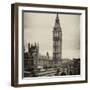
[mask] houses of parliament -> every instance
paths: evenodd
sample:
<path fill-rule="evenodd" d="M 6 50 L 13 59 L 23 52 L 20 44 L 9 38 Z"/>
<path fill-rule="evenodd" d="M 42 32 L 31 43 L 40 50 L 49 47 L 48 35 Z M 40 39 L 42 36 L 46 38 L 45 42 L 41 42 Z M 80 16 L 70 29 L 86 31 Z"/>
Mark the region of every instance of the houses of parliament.
<path fill-rule="evenodd" d="M 41 55 L 39 52 L 39 43 L 37 43 L 35 42 L 34 44 L 28 43 L 28 51 L 26 52 L 24 52 L 24 77 L 31 77 L 46 76 L 53 76 L 68 75 L 79 75 L 80 73 L 80 59 L 76 59 L 70 60 L 62 59 L 62 30 L 59 19 L 59 15 L 58 14 L 56 15 L 55 24 L 53 30 L 53 43 L 52 48 L 53 46 L 53 57 L 50 57 L 48 52 L 46 52 L 46 55 Z"/>

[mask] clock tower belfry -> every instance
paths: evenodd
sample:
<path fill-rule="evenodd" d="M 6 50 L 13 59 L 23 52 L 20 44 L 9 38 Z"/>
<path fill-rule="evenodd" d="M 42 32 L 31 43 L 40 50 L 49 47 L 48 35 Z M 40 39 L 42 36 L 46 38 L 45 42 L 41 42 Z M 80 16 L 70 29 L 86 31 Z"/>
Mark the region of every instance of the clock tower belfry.
<path fill-rule="evenodd" d="M 61 63 L 62 53 L 62 30 L 60 24 L 58 13 L 57 14 L 55 21 L 55 25 L 53 31 L 53 60 L 55 65 L 57 65 Z"/>

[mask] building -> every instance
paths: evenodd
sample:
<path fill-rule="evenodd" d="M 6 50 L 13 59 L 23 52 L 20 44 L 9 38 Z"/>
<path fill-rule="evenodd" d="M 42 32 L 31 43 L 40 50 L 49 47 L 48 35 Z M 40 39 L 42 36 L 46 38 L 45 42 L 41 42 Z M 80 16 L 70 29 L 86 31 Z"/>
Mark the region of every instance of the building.
<path fill-rule="evenodd" d="M 29 42 L 28 44 L 28 52 L 25 52 L 24 55 L 24 70 L 26 71 L 30 71 L 30 72 L 34 70 L 34 71 L 37 70 L 35 71 L 42 69 L 51 68 L 52 66 L 52 59 L 53 58 L 49 57 L 49 53 L 47 51 L 45 56 L 44 56 L 39 53 L 39 44 L 35 43 L 36 44 L 31 44 L 31 46 Z"/>
<path fill-rule="evenodd" d="M 47 50 L 46 55 L 41 55 L 43 54 L 39 53 L 39 43 L 36 43 L 32 44 L 28 43 L 28 50 L 26 53 L 24 49 L 24 76 L 32 76 L 30 77 L 37 76 L 43 76 L 47 75 L 45 76 L 51 75 L 49 76 L 57 75 L 55 76 L 66 75 L 80 75 L 80 59 L 73 59 L 73 60 L 66 58 L 67 59 L 62 58 L 62 30 L 61 28 L 58 13 L 55 20 L 55 23 L 53 31 L 53 57 L 50 57 L 48 52 Z"/>
<path fill-rule="evenodd" d="M 60 64 L 62 60 L 62 30 L 60 24 L 58 13 L 55 20 L 55 25 L 53 31 L 53 56 L 54 64 L 56 65 L 60 65 Z"/>

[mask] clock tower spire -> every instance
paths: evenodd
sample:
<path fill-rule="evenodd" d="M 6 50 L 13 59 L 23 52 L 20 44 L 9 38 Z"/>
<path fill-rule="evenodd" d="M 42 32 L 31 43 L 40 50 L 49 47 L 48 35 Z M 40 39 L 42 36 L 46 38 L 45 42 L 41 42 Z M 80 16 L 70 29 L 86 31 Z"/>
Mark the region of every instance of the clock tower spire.
<path fill-rule="evenodd" d="M 55 23 L 53 31 L 53 60 L 55 65 L 59 65 L 61 63 L 62 53 L 62 30 L 60 24 L 59 17 L 58 13 L 57 13 L 55 21 Z"/>

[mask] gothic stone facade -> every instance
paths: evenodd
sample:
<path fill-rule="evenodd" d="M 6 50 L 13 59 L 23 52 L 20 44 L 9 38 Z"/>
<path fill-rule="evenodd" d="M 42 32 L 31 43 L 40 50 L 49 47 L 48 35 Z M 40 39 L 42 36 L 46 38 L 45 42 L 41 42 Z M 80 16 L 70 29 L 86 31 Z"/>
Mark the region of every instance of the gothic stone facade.
<path fill-rule="evenodd" d="M 40 55 L 39 52 L 39 44 L 34 43 L 36 44 L 33 45 L 32 43 L 31 46 L 29 42 L 28 47 L 28 52 L 24 53 L 24 68 L 25 70 L 30 69 L 34 69 L 42 67 L 42 68 L 46 68 L 51 67 L 52 63 L 52 59 L 49 57 L 49 53 L 47 51 L 46 56 Z"/>
<path fill-rule="evenodd" d="M 55 21 L 55 25 L 53 31 L 53 56 L 54 64 L 57 65 L 55 66 L 60 65 L 62 58 L 62 31 L 59 20 L 58 13 Z"/>
<path fill-rule="evenodd" d="M 52 59 L 50 56 L 49 58 L 49 54 L 47 51 L 45 56 L 44 56 L 39 53 L 39 45 L 38 43 L 32 44 L 28 43 L 28 51 L 26 52 L 24 52 L 24 72 L 26 73 L 27 70 L 29 72 L 29 75 L 28 75 L 28 74 L 24 74 L 26 75 L 30 76 L 30 75 L 32 76 L 38 76 L 35 74 L 39 73 L 37 74 L 41 74 L 38 72 L 42 72 L 42 76 L 44 72 L 45 73 L 48 74 L 46 73 L 50 72 L 54 73 L 56 75 L 75 75 L 80 74 L 80 59 L 78 59 L 68 60 L 68 59 L 64 61 L 62 58 L 62 30 L 61 28 L 58 13 L 55 20 L 55 25 L 53 31 L 53 55 Z M 46 71 L 41 71 L 38 69 L 42 68 Z"/>

